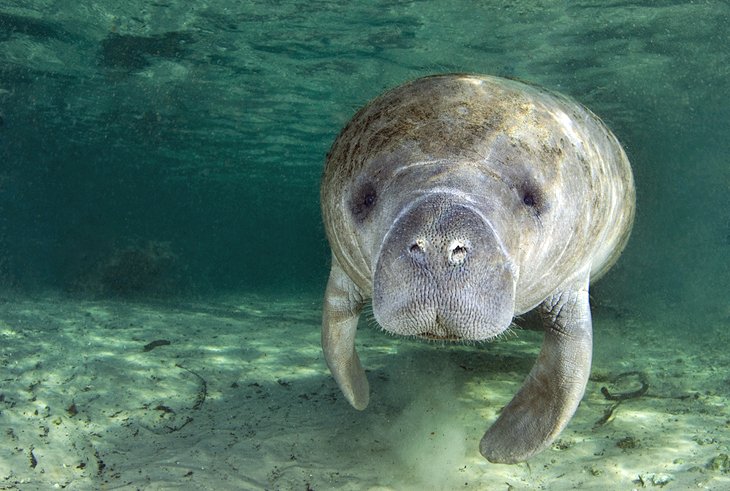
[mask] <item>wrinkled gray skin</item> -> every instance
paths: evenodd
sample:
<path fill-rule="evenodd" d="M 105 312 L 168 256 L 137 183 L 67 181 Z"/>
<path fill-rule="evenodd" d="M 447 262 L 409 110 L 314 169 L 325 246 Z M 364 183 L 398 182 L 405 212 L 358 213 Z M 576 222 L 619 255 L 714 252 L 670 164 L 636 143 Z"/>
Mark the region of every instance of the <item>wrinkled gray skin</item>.
<path fill-rule="evenodd" d="M 634 187 L 629 161 L 615 137 L 594 114 L 569 99 L 520 82 L 486 76 L 446 75 L 422 78 L 389 91 L 360 110 L 338 136 L 328 156 L 321 186 L 322 213 L 332 252 L 332 267 L 325 295 L 322 340 L 326 362 L 347 400 L 357 409 L 365 409 L 369 399 L 369 385 L 355 349 L 356 326 L 364 303 L 371 297 L 375 320 L 389 333 L 429 339 L 472 342 L 492 339 L 509 328 L 513 317 L 537 308 L 545 336 L 538 359 L 521 388 L 481 440 L 480 451 L 491 462 L 510 463 L 522 462 L 549 446 L 570 420 L 583 395 L 591 367 L 592 331 L 587 287 L 616 261 L 628 238 L 634 215 Z"/>

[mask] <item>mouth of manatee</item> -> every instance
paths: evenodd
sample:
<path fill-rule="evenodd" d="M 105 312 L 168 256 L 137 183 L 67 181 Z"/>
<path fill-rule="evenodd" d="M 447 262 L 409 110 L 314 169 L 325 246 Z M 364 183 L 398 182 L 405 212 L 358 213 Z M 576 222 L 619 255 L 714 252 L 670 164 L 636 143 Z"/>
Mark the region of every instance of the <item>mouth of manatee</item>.
<path fill-rule="evenodd" d="M 425 331 L 418 333 L 415 337 L 426 340 L 437 341 L 460 342 L 465 340 L 461 336 L 454 334 L 440 334 L 444 331 L 449 332 L 448 329 L 443 327 L 441 318 L 437 316 L 436 322 L 434 330 L 430 331 Z"/>

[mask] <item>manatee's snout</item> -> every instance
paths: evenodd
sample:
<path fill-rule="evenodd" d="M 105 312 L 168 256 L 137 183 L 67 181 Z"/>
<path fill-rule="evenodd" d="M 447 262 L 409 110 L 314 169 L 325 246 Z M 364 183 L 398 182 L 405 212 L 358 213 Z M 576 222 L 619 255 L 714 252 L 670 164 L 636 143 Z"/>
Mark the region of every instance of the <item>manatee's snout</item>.
<path fill-rule="evenodd" d="M 373 288 L 373 309 L 376 320 L 386 330 L 395 334 L 447 340 L 482 340 L 491 338 L 506 330 L 514 314 L 515 271 L 508 254 L 494 229 L 486 218 L 468 203 L 463 203 L 448 195 L 434 195 L 415 203 L 401 213 L 386 234 L 376 261 Z"/>

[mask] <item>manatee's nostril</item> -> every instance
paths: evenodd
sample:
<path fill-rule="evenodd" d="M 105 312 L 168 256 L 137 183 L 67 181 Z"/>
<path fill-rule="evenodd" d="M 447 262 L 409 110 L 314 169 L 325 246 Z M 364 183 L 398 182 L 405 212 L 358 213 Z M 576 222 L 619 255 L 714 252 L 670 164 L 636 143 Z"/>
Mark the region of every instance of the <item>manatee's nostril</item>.
<path fill-rule="evenodd" d="M 425 253 L 425 241 L 422 239 L 418 239 L 409 247 L 409 251 L 411 256 L 418 257 L 422 257 Z"/>
<path fill-rule="evenodd" d="M 466 244 L 462 241 L 458 240 L 453 240 L 449 246 L 448 251 L 448 259 L 451 264 L 457 265 L 462 264 L 465 260 L 468 254 L 468 249 Z"/>

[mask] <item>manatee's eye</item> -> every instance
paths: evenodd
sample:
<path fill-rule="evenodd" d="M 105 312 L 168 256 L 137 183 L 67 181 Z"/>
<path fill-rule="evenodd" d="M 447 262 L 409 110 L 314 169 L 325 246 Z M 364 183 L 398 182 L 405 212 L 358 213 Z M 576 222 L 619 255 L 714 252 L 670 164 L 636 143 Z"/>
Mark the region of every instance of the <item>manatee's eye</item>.
<path fill-rule="evenodd" d="M 372 183 L 368 182 L 359 188 L 352 198 L 351 207 L 352 212 L 356 219 L 360 221 L 365 219 L 373 208 L 377 200 L 377 195 L 376 190 Z"/>
<path fill-rule="evenodd" d="M 522 204 L 531 209 L 535 214 L 539 215 L 547 211 L 548 207 L 543 191 L 536 185 L 528 181 L 523 183 L 518 189 L 518 193 L 521 198 Z"/>
<path fill-rule="evenodd" d="M 535 196 L 531 193 L 528 192 L 523 195 L 523 202 L 526 206 L 533 207 L 536 205 L 536 201 Z"/>

